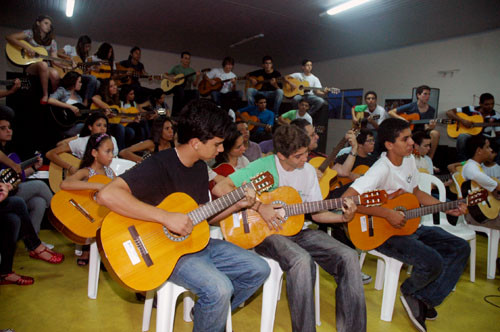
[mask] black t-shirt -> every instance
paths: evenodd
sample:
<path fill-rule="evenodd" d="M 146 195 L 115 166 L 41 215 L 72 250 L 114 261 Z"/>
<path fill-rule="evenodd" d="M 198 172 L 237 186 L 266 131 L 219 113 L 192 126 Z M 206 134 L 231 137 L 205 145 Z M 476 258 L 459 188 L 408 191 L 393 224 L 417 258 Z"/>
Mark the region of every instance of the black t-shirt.
<path fill-rule="evenodd" d="M 206 163 L 200 160 L 195 163 L 192 167 L 187 167 L 182 164 L 178 157 L 175 149 L 171 148 L 156 153 L 120 176 L 129 186 L 133 195 L 138 199 L 146 203 L 153 205 L 157 205 L 170 194 L 177 192 L 181 192 L 187 194 L 199 204 L 203 204 L 209 201 L 208 192 L 208 173 Z"/>
<path fill-rule="evenodd" d="M 124 67 L 127 68 L 131 68 L 135 70 L 139 76 L 143 72 L 145 67 L 144 66 L 141 62 L 139 62 L 135 65 L 130 61 L 132 60 L 124 60 L 119 63 L 119 64 Z M 140 85 L 138 77 L 134 76 L 132 76 L 132 82 L 133 82 Z"/>
<path fill-rule="evenodd" d="M 274 69 L 272 73 L 266 73 L 264 69 L 260 69 L 249 73 L 248 75 L 257 77 L 261 76 L 266 80 L 270 80 L 273 78 L 277 78 L 281 77 L 281 76 L 280 72 L 275 70 Z M 272 91 L 276 90 L 276 88 L 268 82 L 263 84 L 261 89 L 259 90 L 262 91 Z"/>
<path fill-rule="evenodd" d="M 366 157 L 362 157 L 358 155 L 356 158 L 352 168 L 354 169 L 358 166 L 361 165 L 365 165 L 371 167 L 377 160 L 376 156 L 369 155 Z M 338 163 L 343 164 L 346 160 L 350 153 L 346 153 L 336 158 L 335 163 Z"/>

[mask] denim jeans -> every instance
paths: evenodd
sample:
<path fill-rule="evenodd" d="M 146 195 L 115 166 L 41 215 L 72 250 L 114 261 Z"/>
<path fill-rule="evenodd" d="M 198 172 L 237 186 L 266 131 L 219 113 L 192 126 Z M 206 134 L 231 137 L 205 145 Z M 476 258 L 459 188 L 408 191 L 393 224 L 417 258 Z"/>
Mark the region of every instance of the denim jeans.
<path fill-rule="evenodd" d="M 315 275 L 316 271 L 314 261 L 318 263 L 323 269 L 333 276 L 337 284 L 336 293 L 336 327 L 338 332 L 350 331 L 355 332 L 366 331 L 366 307 L 358 255 L 356 251 L 334 239 L 324 232 L 318 230 L 306 229 L 293 236 L 287 237 L 279 235 L 272 235 L 268 237 L 254 249 L 260 255 L 274 259 L 279 263 L 282 270 L 287 274 L 286 279 L 289 306 L 292 320 L 292 331 L 297 332 L 305 332 L 316 331 L 315 324 L 314 289 Z"/>
<path fill-rule="evenodd" d="M 232 102 L 232 100 L 236 99 L 241 101 L 242 97 L 242 91 L 236 90 L 233 91 L 230 91 L 226 93 L 222 93 L 219 91 L 212 91 L 211 93 L 211 97 L 214 102 L 221 107 L 230 108 L 237 107 L 230 104 L 234 104 Z"/>
<path fill-rule="evenodd" d="M 83 100 L 88 100 L 86 101 L 90 103 L 92 102 L 92 98 L 98 90 L 100 86 L 100 81 L 98 81 L 96 77 L 92 75 L 82 75 L 82 86 L 81 90 L 80 90 L 82 94 L 81 96 Z"/>
<path fill-rule="evenodd" d="M 440 304 L 453 289 L 464 270 L 470 253 L 470 247 L 468 242 L 449 233 L 438 227 L 420 226 L 414 234 L 407 236 L 393 236 L 375 250 L 413 266 L 412 275 L 401 284 L 401 292 L 406 295 L 412 295 L 423 302 L 429 307 L 434 307 Z"/>
<path fill-rule="evenodd" d="M 7 274 L 12 272 L 12 268 L 17 239 L 22 235 L 26 248 L 29 250 L 34 250 L 42 243 L 36 234 L 29 216 L 26 204 L 23 199 L 19 197 L 11 196 L 0 202 L 0 251 L 1 255 L 0 268 L 0 274 Z"/>
<path fill-rule="evenodd" d="M 313 94 L 304 94 L 303 96 L 299 95 L 297 95 L 293 97 L 294 107 L 298 109 L 298 103 L 303 99 L 307 100 L 309 104 L 310 108 L 308 111 L 309 114 L 312 115 L 316 113 L 320 108 L 327 104 L 327 102 L 324 98 L 317 96 Z"/>
<path fill-rule="evenodd" d="M 34 229 L 37 234 L 39 233 L 44 214 L 46 210 L 50 205 L 51 200 L 53 196 L 52 192 L 45 182 L 38 180 L 28 180 L 28 181 L 20 183 L 16 195 L 24 200 L 28 209 L 30 218 Z"/>
<path fill-rule="evenodd" d="M 279 115 L 279 111 L 280 107 L 283 97 L 283 91 L 282 89 L 278 89 L 273 91 L 263 91 L 257 90 L 253 88 L 248 88 L 247 93 L 248 105 L 251 106 L 255 105 L 255 97 L 258 93 L 259 94 L 263 95 L 266 99 L 274 99 L 273 111 L 275 115 L 275 117 Z"/>
<path fill-rule="evenodd" d="M 210 239 L 208 246 L 202 251 L 184 256 L 179 259 L 175 268 L 169 279 L 171 281 L 190 290 L 198 296 L 194 309 L 194 324 L 193 331 L 207 331 L 220 332 L 224 331 L 228 312 L 228 304 L 232 297 L 231 307 L 233 311 L 257 290 L 267 278 L 270 272 L 268 264 L 262 259 L 253 253 L 222 240 Z"/>

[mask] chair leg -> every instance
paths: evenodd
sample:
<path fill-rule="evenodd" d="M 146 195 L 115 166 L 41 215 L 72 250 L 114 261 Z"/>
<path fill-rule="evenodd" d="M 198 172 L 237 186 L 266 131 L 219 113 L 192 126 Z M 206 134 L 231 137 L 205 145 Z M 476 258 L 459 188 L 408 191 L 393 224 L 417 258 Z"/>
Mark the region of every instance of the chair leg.
<path fill-rule="evenodd" d="M 489 236 L 488 251 L 487 274 L 487 279 L 495 279 L 496 269 L 496 261 L 498 254 L 498 247 L 500 236 L 500 230 L 495 230 L 491 229 L 491 235 Z"/>
<path fill-rule="evenodd" d="M 476 237 L 469 242 L 471 250 L 470 255 L 470 280 L 471 282 L 475 282 L 476 261 Z"/>
<path fill-rule="evenodd" d="M 191 311 L 194 306 L 194 301 L 193 297 L 194 295 L 189 292 L 184 293 L 183 302 L 183 320 L 186 322 L 192 322 L 191 315 L 190 316 Z"/>
<path fill-rule="evenodd" d="M 183 292 L 185 291 L 185 289 L 171 282 L 167 282 L 157 290 L 157 299 L 156 332 L 172 332 L 174 326 L 175 310 L 177 297 Z"/>
<path fill-rule="evenodd" d="M 271 272 L 268 278 L 264 283 L 263 288 L 262 308 L 261 315 L 261 325 L 260 332 L 266 332 L 273 331 L 277 301 L 278 301 L 279 287 L 280 286 L 283 273 L 277 262 L 271 259 L 266 259 L 271 268 Z"/>
<path fill-rule="evenodd" d="M 364 261 L 366 257 L 366 251 L 362 251 L 360 255 L 360 260 L 359 258 L 360 265 L 360 269 L 362 269 L 364 262 Z"/>
<path fill-rule="evenodd" d="M 147 292 L 145 301 L 144 305 L 143 318 L 142 331 L 144 332 L 149 330 L 153 304 L 154 297 L 155 291 L 150 291 L 148 292 Z"/>
<path fill-rule="evenodd" d="M 232 317 L 231 302 L 229 302 L 228 317 L 227 316 L 226 327 L 226 332 L 232 332 Z"/>
<path fill-rule="evenodd" d="M 378 258 L 377 261 L 377 269 L 375 283 L 374 288 L 377 290 L 382 290 L 383 288 L 384 281 L 385 267 L 385 263 L 383 259 L 382 258 Z"/>
<path fill-rule="evenodd" d="M 90 246 L 89 263 L 88 289 L 88 297 L 91 299 L 96 299 L 97 295 L 100 267 L 100 263 L 101 261 L 96 242 L 94 240 Z"/>
<path fill-rule="evenodd" d="M 392 321 L 393 312 L 397 291 L 400 271 L 402 266 L 402 262 L 394 259 L 390 259 L 385 262 L 386 266 L 385 273 L 384 287 L 382 303 L 381 314 L 381 320 L 388 321 L 388 322 Z"/>
<path fill-rule="evenodd" d="M 320 269 L 319 265 L 315 262 L 316 267 L 316 271 L 315 290 L 315 315 L 316 325 L 319 326 L 321 325 L 320 310 Z"/>

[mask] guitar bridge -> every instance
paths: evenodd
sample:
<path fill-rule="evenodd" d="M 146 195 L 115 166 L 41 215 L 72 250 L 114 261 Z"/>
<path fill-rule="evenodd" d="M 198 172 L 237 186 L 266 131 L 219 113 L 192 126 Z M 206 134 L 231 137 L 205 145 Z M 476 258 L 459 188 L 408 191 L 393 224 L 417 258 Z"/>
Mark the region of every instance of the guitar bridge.
<path fill-rule="evenodd" d="M 95 222 L 95 219 L 77 202 L 73 199 L 70 199 L 69 202 L 72 205 L 86 218 L 92 223 Z"/>
<path fill-rule="evenodd" d="M 144 244 L 135 227 L 136 226 L 129 226 L 128 229 L 133 239 L 135 244 L 141 255 L 147 267 L 153 266 L 153 262 L 151 258 L 147 249 Z"/>

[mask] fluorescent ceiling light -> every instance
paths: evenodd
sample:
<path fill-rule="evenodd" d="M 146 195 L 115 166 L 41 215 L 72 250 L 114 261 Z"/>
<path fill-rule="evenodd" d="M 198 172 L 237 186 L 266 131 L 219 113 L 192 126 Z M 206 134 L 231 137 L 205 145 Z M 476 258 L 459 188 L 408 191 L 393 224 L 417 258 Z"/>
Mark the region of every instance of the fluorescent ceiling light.
<path fill-rule="evenodd" d="M 370 1 L 372 0 L 351 0 L 349 1 L 344 3 L 336 6 L 332 8 L 325 12 L 329 15 L 335 15 L 347 10 L 365 3 Z"/>
<path fill-rule="evenodd" d="M 72 17 L 75 3 L 75 0 L 67 0 L 66 7 L 66 16 L 68 17 Z"/>

